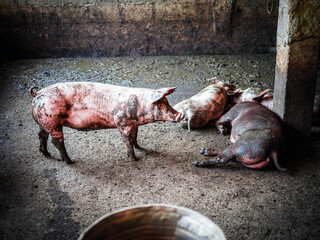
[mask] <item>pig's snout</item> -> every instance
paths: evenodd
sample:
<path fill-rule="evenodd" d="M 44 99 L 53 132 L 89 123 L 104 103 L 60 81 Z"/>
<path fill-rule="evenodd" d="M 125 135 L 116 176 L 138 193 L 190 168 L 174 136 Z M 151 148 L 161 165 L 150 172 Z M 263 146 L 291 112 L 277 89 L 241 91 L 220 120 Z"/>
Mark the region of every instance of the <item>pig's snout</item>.
<path fill-rule="evenodd" d="M 178 122 L 180 121 L 182 117 L 182 113 L 178 112 L 172 116 L 172 120 Z"/>
<path fill-rule="evenodd" d="M 174 112 L 170 112 L 168 113 L 165 121 L 169 121 L 178 122 L 181 120 L 182 114 L 182 113 L 175 111 Z"/>

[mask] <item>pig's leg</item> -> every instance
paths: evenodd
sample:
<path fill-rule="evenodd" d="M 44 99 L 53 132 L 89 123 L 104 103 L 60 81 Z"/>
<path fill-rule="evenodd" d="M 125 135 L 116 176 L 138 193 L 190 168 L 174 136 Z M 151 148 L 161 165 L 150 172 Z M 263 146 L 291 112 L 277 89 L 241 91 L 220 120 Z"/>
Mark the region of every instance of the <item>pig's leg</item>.
<path fill-rule="evenodd" d="M 133 146 L 139 148 L 137 141 L 138 125 L 133 124 L 128 122 L 128 116 L 125 112 L 121 111 L 114 116 L 114 121 L 117 127 L 120 132 L 127 149 L 127 153 L 128 157 L 129 158 L 133 161 L 137 161 L 138 160 L 135 155 Z"/>
<path fill-rule="evenodd" d="M 219 154 L 214 158 L 210 159 L 206 161 L 204 161 L 192 162 L 193 165 L 197 167 L 205 167 L 217 164 L 226 164 L 230 162 L 230 160 L 234 159 L 236 156 L 232 150 L 232 146 L 229 147 L 224 150 L 224 151 Z"/>
<path fill-rule="evenodd" d="M 191 131 L 191 118 L 189 118 L 187 123 L 188 123 L 187 127 L 188 125 L 188 133 L 192 132 Z"/>
<path fill-rule="evenodd" d="M 137 142 L 138 128 L 138 127 L 134 128 L 132 130 L 133 146 L 138 149 L 142 149 Z"/>
<path fill-rule="evenodd" d="M 133 141 L 134 139 L 133 144 L 133 145 L 136 149 L 140 149 L 139 150 L 148 152 L 148 151 L 147 149 L 140 146 L 137 141 L 138 130 L 138 126 L 137 125 L 136 129 L 132 129 L 133 133 Z"/>
<path fill-rule="evenodd" d="M 38 134 L 40 142 L 40 149 L 39 149 L 41 153 L 45 156 L 50 156 L 50 154 L 47 149 L 47 142 L 49 134 L 50 133 L 46 132 L 43 128 L 40 128 L 39 134 Z"/>
<path fill-rule="evenodd" d="M 118 127 L 124 142 L 126 144 L 127 150 L 127 155 L 132 161 L 136 161 L 138 160 L 135 155 L 133 146 L 135 145 L 136 147 L 137 141 L 136 139 L 137 135 L 137 126 L 128 126 L 126 127 Z"/>
<path fill-rule="evenodd" d="M 72 164 L 73 162 L 68 155 L 64 144 L 64 141 L 62 127 L 53 127 L 51 130 L 50 134 L 52 138 L 52 143 L 58 150 L 60 152 L 61 160 L 66 162 L 68 164 Z"/>
<path fill-rule="evenodd" d="M 61 138 L 56 138 L 52 137 L 52 142 L 53 144 L 58 150 L 60 152 L 61 160 L 67 162 L 65 163 L 70 164 L 74 163 L 70 158 L 67 153 L 64 143 L 63 137 Z"/>
<path fill-rule="evenodd" d="M 200 154 L 201 154 L 205 156 L 209 156 L 207 157 L 212 156 L 210 157 L 214 156 L 217 156 L 220 152 L 217 150 L 209 148 L 202 148 L 199 150 Z"/>

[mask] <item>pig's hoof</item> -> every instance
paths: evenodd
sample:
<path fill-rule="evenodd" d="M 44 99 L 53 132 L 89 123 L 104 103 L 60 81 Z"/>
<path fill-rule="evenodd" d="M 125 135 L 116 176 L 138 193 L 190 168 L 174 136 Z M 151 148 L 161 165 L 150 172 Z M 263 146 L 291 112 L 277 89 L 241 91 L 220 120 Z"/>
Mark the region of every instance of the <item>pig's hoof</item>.
<path fill-rule="evenodd" d="M 287 168 L 279 167 L 281 166 L 276 166 L 278 170 L 279 170 L 283 172 L 289 172 Z"/>
<path fill-rule="evenodd" d="M 203 155 L 205 154 L 206 150 L 206 148 L 200 148 L 199 153 Z M 192 162 L 195 163 L 197 162 Z"/>
<path fill-rule="evenodd" d="M 45 149 L 41 149 L 40 147 L 40 151 L 43 155 L 43 156 L 47 157 L 51 156 L 49 152 Z"/>
<path fill-rule="evenodd" d="M 222 129 L 221 133 L 223 133 L 221 134 L 225 136 L 229 134 L 229 130 L 225 128 L 223 129 Z"/>
<path fill-rule="evenodd" d="M 217 156 L 219 153 L 220 152 L 214 149 L 206 148 L 202 148 L 199 150 L 200 154 L 201 154 L 208 157 L 211 156 Z"/>
<path fill-rule="evenodd" d="M 48 157 L 52 155 L 48 152 L 42 152 L 43 156 Z"/>
<path fill-rule="evenodd" d="M 63 159 L 63 161 L 64 161 L 68 164 L 73 164 L 74 162 L 70 159 Z"/>
<path fill-rule="evenodd" d="M 137 149 L 142 149 L 142 147 L 137 143 L 133 146 Z"/>
<path fill-rule="evenodd" d="M 184 129 L 188 129 L 188 126 L 186 121 L 185 121 L 181 123 L 181 127 Z"/>
<path fill-rule="evenodd" d="M 134 162 L 135 162 L 139 160 L 137 157 L 133 156 L 129 159 Z"/>
<path fill-rule="evenodd" d="M 192 162 L 192 164 L 196 167 L 204 167 L 204 166 L 203 162 Z"/>

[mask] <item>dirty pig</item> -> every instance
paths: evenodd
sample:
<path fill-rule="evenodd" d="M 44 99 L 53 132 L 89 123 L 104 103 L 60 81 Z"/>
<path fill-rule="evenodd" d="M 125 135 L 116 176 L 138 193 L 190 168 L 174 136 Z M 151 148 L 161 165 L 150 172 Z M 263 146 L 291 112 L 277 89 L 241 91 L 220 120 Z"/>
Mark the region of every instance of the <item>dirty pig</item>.
<path fill-rule="evenodd" d="M 219 80 L 215 79 L 211 79 L 212 84 L 205 88 L 195 95 L 188 99 L 184 100 L 177 104 L 172 107 L 182 114 L 182 127 L 188 129 L 188 133 L 192 129 L 200 128 L 206 125 L 210 122 L 219 118 L 223 113 L 228 99 L 227 92 L 234 88 L 226 84 Z"/>
<path fill-rule="evenodd" d="M 198 167 L 203 167 L 216 164 L 226 164 L 231 160 L 235 160 L 247 168 L 256 169 L 262 169 L 274 164 L 280 170 L 284 171 L 285 170 L 279 163 L 282 158 L 285 151 L 285 138 L 282 120 L 273 112 L 258 102 L 263 98 L 263 94 L 260 94 L 258 99 L 255 99 L 251 102 L 242 102 L 237 104 L 218 120 L 217 125 L 220 126 L 220 131 L 226 135 L 231 127 L 231 133 L 230 140 L 232 144 L 221 152 L 211 149 L 201 149 L 200 152 L 206 156 L 215 156 L 215 157 L 206 161 L 194 162 L 192 163 Z"/>
<path fill-rule="evenodd" d="M 245 101 L 249 101 L 256 97 L 257 95 L 258 89 L 250 88 L 248 88 L 244 90 L 238 89 L 231 94 L 231 102 L 230 100 L 231 105 L 235 105 L 237 103 Z M 313 108 L 312 117 L 312 126 L 320 126 L 320 94 L 316 94 L 314 98 Z M 273 97 L 272 93 L 268 92 L 260 101 L 261 104 L 265 106 L 271 110 L 273 110 Z"/>
<path fill-rule="evenodd" d="M 256 88 L 248 88 L 244 90 L 240 89 L 238 89 L 236 90 L 229 95 L 231 95 L 229 103 L 232 107 L 233 106 L 237 103 L 243 102 L 246 101 L 252 101 L 252 99 L 256 97 L 261 90 L 262 89 Z M 273 109 L 273 97 L 271 93 L 270 94 L 271 89 L 268 89 L 268 93 L 264 94 L 264 95 L 261 100 L 260 98 L 260 103 L 265 106 L 271 110 Z"/>
<path fill-rule="evenodd" d="M 179 113 L 170 106 L 166 97 L 174 91 L 176 87 L 172 88 L 164 88 L 155 90 L 143 88 L 133 88 L 117 86 L 99 83 L 79 82 L 70 82 L 68 83 L 58 83 L 47 87 L 37 92 L 33 92 L 36 87 L 32 87 L 29 91 L 34 98 L 32 102 L 31 110 L 33 118 L 40 126 L 39 136 L 41 153 L 46 156 L 50 155 L 47 149 L 47 144 L 48 136 L 51 135 L 53 145 L 57 148 L 60 153 L 62 160 L 69 164 L 74 163 L 68 155 L 64 144 L 63 129 L 64 126 L 80 130 L 91 130 L 113 128 L 118 128 L 120 132 L 127 149 L 127 155 L 132 160 L 137 160 L 133 147 L 140 148 L 137 142 L 138 126 L 159 121 L 179 121 L 181 117 L 181 113 Z"/>

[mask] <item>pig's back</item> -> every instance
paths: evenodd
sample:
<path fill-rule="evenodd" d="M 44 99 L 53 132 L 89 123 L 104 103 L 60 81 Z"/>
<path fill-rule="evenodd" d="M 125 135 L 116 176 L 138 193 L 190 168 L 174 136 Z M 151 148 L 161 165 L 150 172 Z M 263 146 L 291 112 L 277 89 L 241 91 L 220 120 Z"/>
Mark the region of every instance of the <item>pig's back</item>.
<path fill-rule="evenodd" d="M 35 119 L 38 123 L 43 122 L 56 122 L 60 121 L 62 125 L 78 129 L 87 129 L 93 126 L 100 126 L 101 128 L 110 127 L 115 127 L 114 116 L 121 111 L 126 111 L 131 95 L 140 96 L 139 100 L 139 104 L 144 106 L 145 102 L 144 98 L 140 95 L 148 95 L 150 92 L 145 89 L 130 88 L 118 86 L 99 83 L 79 82 L 71 82 L 67 83 L 58 83 L 47 87 L 39 91 L 33 101 L 32 108 L 32 113 Z M 39 112 L 44 113 L 39 116 Z M 47 115 L 50 117 L 45 117 Z"/>
<path fill-rule="evenodd" d="M 226 94 L 226 91 L 221 87 L 211 85 L 202 90 L 198 93 L 190 98 L 191 100 L 200 102 L 203 101 L 207 101 L 212 102 L 212 100 L 217 99 L 221 100 L 219 99 L 225 98 Z"/>
<path fill-rule="evenodd" d="M 127 101 L 130 95 L 150 95 L 148 89 L 139 88 L 132 88 L 113 85 L 101 83 L 81 82 L 68 82 L 66 83 L 60 83 L 54 84 L 45 88 L 41 90 L 37 93 L 37 97 L 41 95 L 41 98 L 48 98 L 52 100 L 57 99 L 63 99 L 67 102 L 72 103 L 74 106 L 78 104 L 97 105 L 97 106 L 106 104 L 110 105 L 117 104 Z M 94 108 L 96 106 L 90 106 Z"/>
<path fill-rule="evenodd" d="M 37 95 L 42 94 L 51 95 L 51 97 L 55 95 L 59 97 L 66 98 L 71 98 L 77 95 L 85 97 L 90 95 L 103 94 L 106 96 L 110 94 L 111 93 L 124 92 L 128 92 L 129 88 L 118 86 L 100 83 L 82 82 L 69 82 L 65 83 L 57 83 L 49 86 L 40 90 L 37 94 Z"/>

